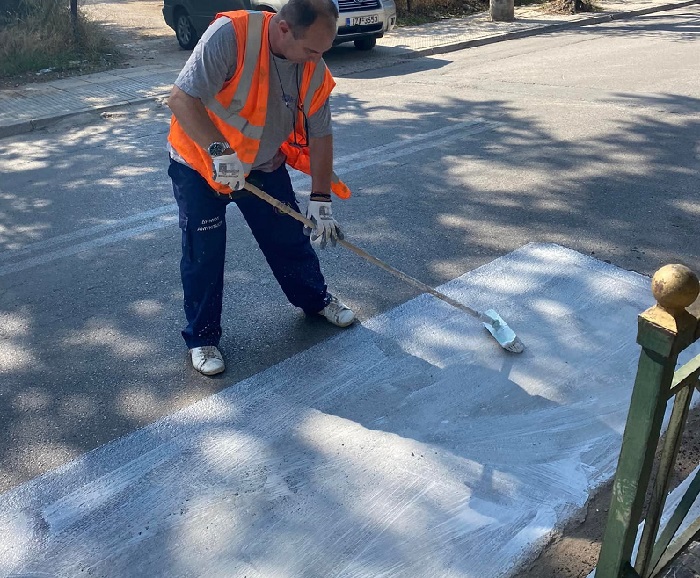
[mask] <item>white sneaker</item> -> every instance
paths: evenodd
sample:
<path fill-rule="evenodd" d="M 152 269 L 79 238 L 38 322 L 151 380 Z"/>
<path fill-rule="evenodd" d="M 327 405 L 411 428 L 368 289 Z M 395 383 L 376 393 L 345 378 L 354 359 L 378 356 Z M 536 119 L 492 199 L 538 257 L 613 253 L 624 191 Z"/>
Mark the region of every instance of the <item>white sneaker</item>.
<path fill-rule="evenodd" d="M 201 347 L 196 347 L 190 350 L 192 364 L 195 369 L 205 375 L 209 376 L 224 372 L 225 366 L 222 355 L 216 346 L 203 346 Z"/>
<path fill-rule="evenodd" d="M 353 311 L 344 304 L 338 300 L 335 296 L 331 296 L 331 300 L 325 308 L 318 313 L 323 316 L 331 323 L 340 327 L 346 327 L 352 324 L 355 319 L 355 315 Z"/>

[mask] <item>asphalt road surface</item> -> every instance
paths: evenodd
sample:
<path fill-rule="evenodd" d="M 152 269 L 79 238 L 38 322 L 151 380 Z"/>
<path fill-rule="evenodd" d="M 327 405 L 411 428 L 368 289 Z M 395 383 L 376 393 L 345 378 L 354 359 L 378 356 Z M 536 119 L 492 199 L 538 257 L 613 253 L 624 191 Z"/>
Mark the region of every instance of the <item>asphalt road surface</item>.
<path fill-rule="evenodd" d="M 439 285 L 532 241 L 553 242 L 624 268 L 650 275 L 664 263 L 681 262 L 700 272 L 698 175 L 700 166 L 699 6 L 624 21 L 502 43 L 448 54 L 360 70 L 359 55 L 328 58 L 339 83 L 333 98 L 337 171 L 355 192 L 349 202 L 336 201 L 335 212 L 350 241 L 430 285 Z M 122 435 L 263 370 L 342 331 L 316 319 L 308 319 L 287 303 L 239 214 L 230 207 L 222 350 L 229 364 L 226 373 L 211 380 L 191 370 L 179 332 L 183 322 L 179 277 L 180 237 L 167 171 L 168 109 L 155 105 L 116 112 L 98 123 L 82 125 L 73 120 L 43 132 L 0 140 L 0 491 L 4 491 Z M 320 256 L 329 286 L 365 319 L 405 302 L 416 294 L 413 289 L 341 249 L 326 251 Z M 302 204 L 308 192 L 308 180 L 295 179 Z"/>

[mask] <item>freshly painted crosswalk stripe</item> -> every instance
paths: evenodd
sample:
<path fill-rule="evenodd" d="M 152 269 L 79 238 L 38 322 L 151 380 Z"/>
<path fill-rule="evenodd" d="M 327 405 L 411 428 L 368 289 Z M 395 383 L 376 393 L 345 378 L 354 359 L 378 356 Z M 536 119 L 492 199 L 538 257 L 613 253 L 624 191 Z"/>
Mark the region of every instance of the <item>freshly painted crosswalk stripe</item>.
<path fill-rule="evenodd" d="M 472 318 L 427 295 L 416 298 L 189 407 L 0 496 L 0 575 L 43 572 L 56 576 L 98 575 L 112 577 L 151 576 L 344 577 L 461 577 L 507 576 L 588 500 L 589 494 L 613 475 L 637 362 L 636 315 L 652 303 L 648 279 L 551 244 L 530 244 L 440 287 L 443 292 L 477 309 L 495 307 L 526 342 L 527 350 L 517 357 L 502 350 Z"/>

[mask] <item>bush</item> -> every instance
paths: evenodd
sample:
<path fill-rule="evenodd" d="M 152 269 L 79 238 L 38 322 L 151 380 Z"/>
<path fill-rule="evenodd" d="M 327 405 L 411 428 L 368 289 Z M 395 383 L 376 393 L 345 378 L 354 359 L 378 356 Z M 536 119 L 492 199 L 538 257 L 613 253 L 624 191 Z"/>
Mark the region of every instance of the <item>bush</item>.
<path fill-rule="evenodd" d="M 400 25 L 420 24 L 426 22 L 447 18 L 465 16 L 477 12 L 487 10 L 489 6 L 489 0 L 396 0 L 397 14 Z"/>
<path fill-rule="evenodd" d="M 113 48 L 97 24 L 86 20 L 79 11 L 76 21 L 71 17 L 68 0 L 3 0 L 0 15 L 0 77 L 14 76 L 26 72 L 34 72 L 44 69 L 61 70 L 75 66 L 75 62 L 85 62 L 95 64 L 104 61 L 106 55 L 113 54 Z"/>

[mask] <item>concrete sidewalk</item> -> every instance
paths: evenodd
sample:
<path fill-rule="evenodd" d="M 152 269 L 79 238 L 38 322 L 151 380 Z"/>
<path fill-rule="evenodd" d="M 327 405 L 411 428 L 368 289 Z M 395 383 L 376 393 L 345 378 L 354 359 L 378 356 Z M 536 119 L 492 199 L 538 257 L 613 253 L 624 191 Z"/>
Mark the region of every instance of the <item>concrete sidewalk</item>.
<path fill-rule="evenodd" d="M 182 65 L 169 64 L 109 70 L 105 72 L 28 85 L 0 91 L 0 138 L 25 133 L 48 126 L 57 121 L 79 114 L 90 112 L 98 113 L 129 105 L 144 103 L 167 95 Z M 395 59 L 442 53 L 496 42 L 598 23 L 682 7 L 698 3 L 700 0 L 597 0 L 600 12 L 571 15 L 547 14 L 538 6 L 515 7 L 515 22 L 505 23 L 491 22 L 487 12 L 419 26 L 399 28 L 381 39 L 375 49 L 374 55 Z"/>

